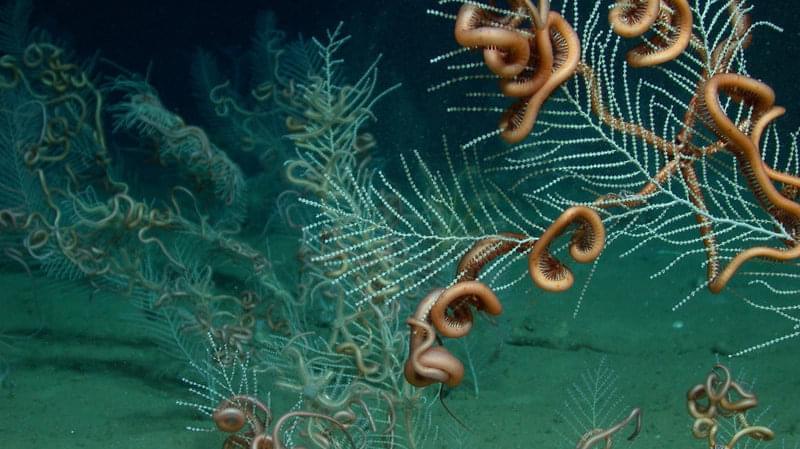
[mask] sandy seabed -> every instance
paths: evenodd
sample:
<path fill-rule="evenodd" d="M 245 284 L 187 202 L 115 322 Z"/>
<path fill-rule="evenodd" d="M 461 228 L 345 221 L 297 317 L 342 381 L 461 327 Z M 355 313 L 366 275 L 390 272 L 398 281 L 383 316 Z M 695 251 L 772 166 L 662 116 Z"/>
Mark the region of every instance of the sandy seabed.
<path fill-rule="evenodd" d="M 791 324 L 769 313 L 759 313 L 731 294 L 712 295 L 702 292 L 674 313 L 669 309 L 699 281 L 694 273 L 674 282 L 648 279 L 637 267 L 662 265 L 672 255 L 655 253 L 619 259 L 608 254 L 594 275 L 577 318 L 572 317 L 578 290 L 566 295 L 545 295 L 532 289 L 500 292 L 507 311 L 495 324 L 482 319 L 475 334 L 469 336 L 477 382 L 470 375 L 463 385 L 446 395 L 450 408 L 469 426 L 466 433 L 436 404 L 433 417 L 441 438 L 428 448 L 488 447 L 502 449 L 529 448 L 574 448 L 574 432 L 561 417 L 571 384 L 602 362 L 615 370 L 622 403 L 643 408 L 643 431 L 632 445 L 650 449 L 705 448 L 705 441 L 692 439 L 685 399 L 686 390 L 703 380 L 716 359 L 715 352 L 729 353 L 790 332 Z M 133 311 L 125 298 L 91 291 L 81 283 L 32 278 L 24 273 L 0 273 L 0 354 L 10 368 L 0 390 L 0 442 L 4 448 L 102 448 L 219 449 L 224 438 L 220 433 L 187 432 L 186 426 L 209 426 L 190 409 L 176 405 L 176 401 L 194 399 L 179 379 L 183 367 L 162 353 L 148 336 L 137 332 L 126 319 Z M 760 400 L 758 424 L 769 424 L 777 436 L 771 447 L 793 449 L 800 440 L 800 339 L 794 339 L 747 356 L 733 359 L 718 358 L 752 382 Z M 578 280 L 587 275 L 587 269 L 575 269 Z M 674 280 L 681 277 L 677 269 L 667 276 Z M 614 442 L 622 447 L 623 437 Z"/>

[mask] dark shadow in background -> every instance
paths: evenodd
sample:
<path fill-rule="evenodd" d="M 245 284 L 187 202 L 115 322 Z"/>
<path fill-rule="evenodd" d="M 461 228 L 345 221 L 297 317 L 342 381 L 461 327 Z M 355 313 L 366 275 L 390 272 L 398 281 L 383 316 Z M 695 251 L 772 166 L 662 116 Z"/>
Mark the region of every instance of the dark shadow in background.
<path fill-rule="evenodd" d="M 253 36 L 256 14 L 268 9 L 275 12 L 279 26 L 291 40 L 301 33 L 304 37 L 323 36 L 325 31 L 344 21 L 344 31 L 353 37 L 342 54 L 357 76 L 378 54 L 383 54 L 379 78 L 384 88 L 402 81 L 403 91 L 384 100 L 376 114 L 381 122 L 381 133 L 390 132 L 392 150 L 418 148 L 433 139 L 437 142 L 443 124 L 422 123 L 413 116 L 442 117 L 443 107 L 430 99 L 424 89 L 444 76 L 438 67 L 431 67 L 427 59 L 443 50 L 451 48 L 452 32 L 448 21 L 427 15 L 425 2 L 407 1 L 298 0 L 292 1 L 199 1 L 177 0 L 155 1 L 129 0 L 102 1 L 96 0 L 34 1 L 34 24 L 50 31 L 57 37 L 66 39 L 84 58 L 99 50 L 101 56 L 135 72 L 143 73 L 152 61 L 151 81 L 168 107 L 191 120 L 194 105 L 188 80 L 192 57 L 196 48 L 201 47 L 217 54 L 235 55 L 247 49 Z M 391 130 L 389 124 L 400 120 L 402 130 Z M 394 100 L 402 100 L 402 107 L 391 107 Z M 107 67 L 100 67 L 103 73 L 114 72 Z"/>
<path fill-rule="evenodd" d="M 151 81 L 160 92 L 167 106 L 191 120 L 193 101 L 188 81 L 192 55 L 198 46 L 219 54 L 235 55 L 248 47 L 253 35 L 255 18 L 258 11 L 273 10 L 280 26 L 290 39 L 301 33 L 307 37 L 320 35 L 341 21 L 345 22 L 344 30 L 354 37 L 343 55 L 356 73 L 382 52 L 381 79 L 385 87 L 400 81 L 404 84 L 403 91 L 383 101 L 376 114 L 381 119 L 380 132 L 384 140 L 391 140 L 390 146 L 381 146 L 392 151 L 421 148 L 425 151 L 437 151 L 440 134 L 445 130 L 456 141 L 463 141 L 453 125 L 466 119 L 458 113 L 453 118 L 444 112 L 445 95 L 425 93 L 428 86 L 448 77 L 442 68 L 428 63 L 430 57 L 455 47 L 452 38 L 452 23 L 444 19 L 427 15 L 425 9 L 437 6 L 434 0 L 387 0 L 383 1 L 323 0 L 252 1 L 126 0 L 103 1 L 97 0 L 35 1 L 34 23 L 51 31 L 58 37 L 65 36 L 84 58 L 98 50 L 102 56 L 136 72 L 143 72 L 152 61 Z M 772 0 L 756 0 L 755 20 L 768 20 L 784 28 L 782 35 L 763 28 L 759 31 L 749 52 L 750 75 L 765 80 L 776 89 L 778 103 L 787 107 L 789 113 L 781 119 L 784 129 L 793 130 L 800 125 L 800 28 L 800 7 L 791 2 Z M 487 123 L 482 129 L 466 132 L 467 139 L 490 129 L 495 118 L 486 118 Z"/>

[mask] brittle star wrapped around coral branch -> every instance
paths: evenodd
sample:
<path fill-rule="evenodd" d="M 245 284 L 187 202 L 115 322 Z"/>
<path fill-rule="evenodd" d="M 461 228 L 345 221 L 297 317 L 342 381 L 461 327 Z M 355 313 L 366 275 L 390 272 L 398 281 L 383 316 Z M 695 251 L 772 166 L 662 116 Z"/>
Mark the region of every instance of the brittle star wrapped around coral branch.
<path fill-rule="evenodd" d="M 244 395 L 237 395 L 221 401 L 212 414 L 212 418 L 219 430 L 230 434 L 223 444 L 223 449 L 231 449 L 239 447 L 254 449 L 285 449 L 281 434 L 282 428 L 291 420 L 302 418 L 313 420 L 325 421 L 342 431 L 348 443 L 352 449 L 363 449 L 363 446 L 356 445 L 345 424 L 334 418 L 324 414 L 304 411 L 296 411 L 285 413 L 278 418 L 270 433 L 269 428 L 272 422 L 272 413 L 269 407 L 255 397 Z M 313 441 L 319 443 L 325 448 L 330 444 L 330 437 L 327 433 L 314 430 L 307 437 Z"/>
<path fill-rule="evenodd" d="M 415 313 L 407 322 L 411 328 L 408 358 L 405 369 L 406 379 L 413 385 L 422 387 L 438 381 L 452 387 L 458 385 L 463 377 L 463 364 L 443 346 L 434 346 L 435 335 L 434 329 L 442 336 L 452 338 L 463 338 L 471 331 L 473 324 L 472 306 L 491 315 L 499 315 L 503 309 L 500 300 L 488 286 L 476 280 L 481 268 L 496 258 L 511 251 L 530 251 L 528 266 L 532 279 L 537 286 L 548 291 L 563 291 L 571 288 L 574 278 L 569 269 L 549 253 L 549 245 L 571 225 L 577 226 L 572 236 L 569 251 L 574 260 L 580 263 L 589 263 L 599 257 L 605 242 L 605 229 L 596 211 L 584 206 L 574 206 L 563 212 L 533 244 L 521 234 L 505 233 L 496 238 L 480 239 L 461 259 L 458 265 L 457 282 L 445 289 L 434 289 L 420 302 Z"/>
<path fill-rule="evenodd" d="M 732 449 L 740 439 L 746 436 L 761 441 L 766 441 L 774 439 L 774 432 L 767 427 L 751 425 L 745 416 L 746 412 L 759 404 L 755 394 L 746 390 L 736 381 L 732 379 L 730 371 L 725 365 L 716 364 L 706 378 L 705 382 L 694 386 L 687 393 L 687 405 L 689 414 L 694 420 L 692 427 L 692 435 L 698 439 L 706 439 L 710 449 Z M 737 422 L 737 429 L 726 444 L 722 445 L 718 442 L 719 426 L 719 419 L 734 416 Z"/>
<path fill-rule="evenodd" d="M 789 261 L 800 257 L 800 206 L 795 200 L 800 184 L 798 175 L 774 168 L 765 162 L 760 140 L 767 126 L 784 112 L 774 104 L 774 95 L 768 85 L 751 79 L 743 68 L 745 50 L 751 44 L 753 27 L 766 24 L 752 21 L 745 1 L 731 1 L 716 9 L 701 5 L 691 6 L 687 0 L 622 0 L 614 2 L 608 13 L 609 31 L 596 32 L 600 14 L 594 9 L 581 30 L 579 22 L 575 29 L 552 11 L 543 25 L 541 11 L 549 11 L 549 2 L 540 2 L 538 9 L 526 2 L 506 1 L 508 8 L 471 2 L 456 15 L 458 44 L 478 47 L 480 43 L 458 39 L 466 21 L 490 36 L 514 32 L 528 39 L 531 54 L 525 70 L 512 76 L 499 74 L 502 95 L 523 98 L 505 111 L 499 130 L 471 140 L 464 146 L 471 147 L 497 133 L 507 142 L 521 144 L 500 155 L 548 145 L 529 138 L 541 112 L 549 113 L 542 135 L 553 135 L 553 128 L 574 134 L 581 128 L 600 133 L 599 141 L 611 144 L 612 151 L 596 151 L 596 163 L 581 166 L 567 162 L 583 157 L 580 153 L 552 158 L 553 163 L 539 162 L 536 155 L 525 158 L 505 157 L 531 173 L 522 175 L 515 187 L 543 172 L 562 170 L 566 179 L 581 178 L 597 180 L 588 188 L 613 184 L 612 179 L 629 188 L 627 179 L 637 174 L 605 172 L 610 166 L 634 166 L 648 179 L 633 193 L 610 192 L 599 196 L 593 205 L 608 210 L 619 207 L 631 210 L 621 214 L 631 216 L 654 207 L 649 199 L 666 194 L 673 203 L 683 203 L 694 217 L 706 258 L 707 287 L 713 292 L 720 292 L 745 261 L 755 258 Z M 732 222 L 730 211 L 717 212 L 713 209 L 729 207 L 729 197 L 739 197 L 743 208 L 751 207 L 739 192 L 721 192 L 708 178 L 722 170 L 707 166 L 719 152 L 734 156 L 739 172 L 759 206 L 776 225 L 777 230 L 759 229 L 765 241 L 781 235 L 786 250 L 763 245 L 736 249 L 734 256 L 726 255 L 730 243 L 719 239 L 727 230 L 719 227 L 741 227 L 748 233 L 763 225 L 746 222 L 753 212 L 745 213 L 741 223 Z M 641 81 L 636 91 L 632 90 L 628 68 L 648 68 L 657 66 L 681 89 L 674 91 L 648 80 Z M 616 78 L 608 60 L 614 61 L 614 35 L 642 40 L 626 53 L 620 78 Z M 543 104 L 560 85 L 565 96 L 560 103 L 578 110 L 542 110 Z M 642 86 L 652 89 L 658 98 L 650 99 L 650 111 L 639 109 Z M 592 138 L 560 137 L 549 138 L 557 149 Z M 484 46 L 511 58 L 521 53 L 503 45 L 488 47 Z M 654 153 L 655 172 L 651 171 L 652 161 L 637 154 L 640 145 Z M 613 163 L 600 155 L 622 152 L 622 161 Z M 654 122 L 654 110 L 665 114 L 664 124 Z M 568 117 L 586 118 L 586 125 L 572 123 Z M 584 81 L 563 84 L 574 73 Z M 672 184 L 685 188 L 679 197 Z M 680 99 L 681 92 L 691 94 L 687 102 Z M 474 79 L 466 75 L 451 82 Z M 559 60 L 565 70 L 560 80 Z M 483 110 L 478 107 L 448 110 Z M 523 29 L 522 23 L 531 23 L 530 30 Z M 726 96 L 730 101 L 722 102 L 719 95 Z M 432 90 L 451 84 L 446 81 Z M 772 183 L 783 184 L 782 191 Z M 558 168 L 559 161 L 567 167 Z"/>

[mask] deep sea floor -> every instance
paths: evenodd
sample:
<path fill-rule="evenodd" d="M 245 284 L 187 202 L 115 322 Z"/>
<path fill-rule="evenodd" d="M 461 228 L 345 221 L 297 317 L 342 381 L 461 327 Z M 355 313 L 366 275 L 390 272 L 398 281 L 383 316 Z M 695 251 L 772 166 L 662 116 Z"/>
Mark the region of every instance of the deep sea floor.
<path fill-rule="evenodd" d="M 706 443 L 691 436 L 685 398 L 687 389 L 702 381 L 717 358 L 714 351 L 732 352 L 788 332 L 788 324 L 768 314 L 759 314 L 729 293 L 715 296 L 702 292 L 674 313 L 670 307 L 697 284 L 697 270 L 683 278 L 680 269 L 672 271 L 666 279 L 651 280 L 641 272 L 642 268 L 664 266 L 674 255 L 636 253 L 622 260 L 611 249 L 594 275 L 577 318 L 572 317 L 579 286 L 565 295 L 544 295 L 537 291 L 500 291 L 508 312 L 493 325 L 481 319 L 478 333 L 469 336 L 478 385 L 470 379 L 446 396 L 447 405 L 468 425 L 470 432 L 463 432 L 438 403 L 434 405 L 433 421 L 439 426 L 440 439 L 427 447 L 557 448 L 574 448 L 573 431 L 559 414 L 568 400 L 569 386 L 601 363 L 616 371 L 623 405 L 643 407 L 643 430 L 633 445 L 649 449 L 702 448 Z M 159 351 L 148 336 L 133 331 L 126 318 L 132 311 L 125 298 L 93 293 L 79 282 L 55 282 L 19 273 L 1 273 L 2 355 L 11 367 L 0 392 L 0 433 L 4 447 L 220 449 L 223 435 L 186 431 L 185 426 L 208 426 L 192 410 L 174 404 L 192 397 L 178 379 L 182 367 Z M 759 423 L 769 424 L 777 438 L 771 447 L 797 448 L 800 432 L 798 340 L 794 340 L 736 359 L 718 358 L 751 382 L 759 398 Z M 576 279 L 585 279 L 587 269 L 578 269 Z M 614 446 L 627 443 L 619 436 Z"/>

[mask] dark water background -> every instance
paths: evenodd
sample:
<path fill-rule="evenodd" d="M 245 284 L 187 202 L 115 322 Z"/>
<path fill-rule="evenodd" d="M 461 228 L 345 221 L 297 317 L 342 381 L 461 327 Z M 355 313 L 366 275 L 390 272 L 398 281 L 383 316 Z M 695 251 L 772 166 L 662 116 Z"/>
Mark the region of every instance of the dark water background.
<path fill-rule="evenodd" d="M 71 42 L 80 55 L 90 56 L 97 51 L 104 57 L 134 72 L 143 72 L 152 63 L 152 82 L 159 90 L 166 104 L 191 118 L 194 101 L 187 81 L 195 49 L 199 47 L 220 55 L 234 57 L 248 48 L 255 29 L 255 17 L 259 11 L 274 11 L 279 29 L 285 31 L 287 38 L 320 36 L 343 20 L 345 33 L 352 35 L 352 42 L 343 49 L 344 58 L 352 64 L 356 73 L 378 55 L 383 54 L 380 78 L 385 87 L 402 81 L 404 87 L 402 96 L 410 99 L 405 109 L 391 107 L 391 101 L 380 103 L 377 115 L 385 121 L 405 120 L 414 127 L 404 132 L 390 135 L 392 148 L 425 148 L 430 138 L 436 143 L 443 127 L 442 98 L 430 98 L 425 91 L 428 86 L 441 79 L 442 74 L 430 68 L 428 60 L 450 46 L 452 34 L 448 21 L 424 14 L 427 6 L 423 1 L 366 2 L 338 0 L 192 2 L 188 1 L 143 2 L 124 0 L 111 2 L 89 1 L 36 2 L 33 21 Z M 422 127 L 419 120 L 409 120 L 413 115 L 426 117 Z"/>
<path fill-rule="evenodd" d="M 414 0 L 365 1 L 335 0 L 249 1 L 179 1 L 147 2 L 124 0 L 109 2 L 83 0 L 36 2 L 33 22 L 71 41 L 80 54 L 87 56 L 96 52 L 130 70 L 141 72 L 151 63 L 153 84 L 159 88 L 166 102 L 181 111 L 189 109 L 192 104 L 190 88 L 185 83 L 194 49 L 199 47 L 216 52 L 234 55 L 246 49 L 254 30 L 254 17 L 260 11 L 269 10 L 275 12 L 279 29 L 284 30 L 289 38 L 301 34 L 306 37 L 318 35 L 344 20 L 346 32 L 353 36 L 353 43 L 345 49 L 348 61 L 370 61 L 371 55 L 383 54 L 382 77 L 386 85 L 403 82 L 405 94 L 413 99 L 413 106 L 429 120 L 442 116 L 441 98 L 431 97 L 425 91 L 428 86 L 444 78 L 441 70 L 428 64 L 430 58 L 450 48 L 452 32 L 448 21 L 425 14 L 425 10 L 436 5 L 436 1 Z M 767 20 L 783 28 L 782 35 L 761 29 L 749 51 L 750 67 L 755 77 L 769 80 L 777 95 L 777 103 L 788 106 L 790 111 L 784 119 L 790 129 L 800 126 L 800 113 L 792 114 L 791 105 L 800 104 L 797 73 L 791 69 L 800 63 L 800 6 L 797 2 L 778 0 L 754 0 L 755 20 Z M 397 135 L 399 147 L 423 148 L 425 139 L 438 136 L 441 126 L 434 122 L 427 126 L 414 128 L 414 132 Z M 411 111 L 394 111 L 395 114 L 407 114 Z M 393 117 L 392 112 L 378 116 Z"/>
<path fill-rule="evenodd" d="M 323 0 L 267 1 L 83 1 L 36 1 L 32 22 L 69 43 L 82 59 L 98 54 L 114 64 L 101 62 L 96 70 L 110 75 L 120 67 L 143 74 L 147 70 L 166 107 L 186 118 L 189 123 L 197 122 L 189 79 L 194 49 L 200 48 L 234 59 L 250 46 L 257 12 L 270 9 L 290 41 L 295 35 L 319 36 L 344 20 L 344 31 L 353 37 L 342 53 L 357 75 L 380 53 L 380 85 L 403 84 L 403 88 L 378 104 L 375 113 L 379 121 L 369 127 L 378 136 L 385 163 L 391 166 L 398 153 L 416 148 L 436 159 L 442 132 L 459 142 L 485 131 L 494 120 L 445 114 L 449 93 L 427 93 L 426 88 L 448 76 L 427 60 L 453 47 L 451 22 L 424 13 L 434 2 L 407 0 L 367 1 Z M 546 405 L 559 400 L 559 392 L 551 385 L 562 385 L 599 357 L 597 348 L 607 350 L 631 387 L 628 396 L 653 400 L 662 420 L 648 423 L 648 431 L 657 439 L 638 447 L 674 447 L 675 442 L 699 449 L 704 443 L 688 439 L 684 404 L 667 388 L 675 378 L 701 372 L 713 361 L 712 351 L 721 347 L 736 349 L 763 340 L 762 336 L 750 338 L 747 333 L 770 326 L 757 320 L 746 320 L 745 331 L 732 333 L 721 323 L 736 320 L 741 310 L 724 299 L 710 299 L 707 295 L 677 316 L 668 313 L 677 283 L 682 293 L 697 277 L 691 272 L 656 293 L 647 282 L 648 264 L 669 262 L 673 255 L 652 253 L 618 267 L 614 262 L 598 275 L 597 288 L 605 293 L 588 304 L 579 321 L 570 321 L 571 305 L 539 298 L 532 303 L 539 307 L 509 318 L 532 333 L 568 333 L 584 356 L 566 361 L 554 355 L 551 348 L 538 348 L 532 355 L 519 348 L 526 344 L 509 345 L 505 356 L 485 363 L 485 387 L 479 400 L 463 393 L 452 397 L 460 412 L 486 432 L 475 439 L 484 445 L 504 441 L 514 445 L 485 447 L 533 447 L 551 437 L 547 421 L 540 432 L 532 429 L 553 415 Z M 149 431 L 163 433 L 164 447 L 203 448 L 216 446 L 218 440 L 183 434 L 185 415 L 173 416 L 170 408 L 183 387 L 148 372 L 150 354 L 145 346 L 99 365 L 109 377 L 86 383 L 86 368 L 80 361 L 80 338 L 65 344 L 65 351 L 75 358 L 50 372 L 37 372 L 37 386 L 70 372 L 63 389 L 97 388 L 100 395 L 123 394 L 110 404 L 128 404 L 100 434 L 69 436 L 69 426 L 58 427 L 63 447 L 146 448 L 135 440 Z M 755 20 L 768 20 L 785 29 L 781 35 L 761 28 L 748 54 L 751 75 L 766 80 L 777 92 L 777 103 L 789 109 L 782 121 L 783 129 L 796 129 L 800 124 L 800 2 L 755 0 Z M 767 391 L 783 419 L 780 429 L 797 440 L 799 391 L 796 341 L 743 363 L 768 384 L 791 378 L 791 382 Z M 100 322 L 97 315 L 114 316 L 124 308 L 109 302 L 96 303 L 84 293 L 48 290 L 45 315 L 79 337 L 83 320 L 98 320 L 101 330 L 93 336 L 114 341 L 117 323 Z M 48 390 L 48 399 L 30 398 L 40 415 L 21 417 L 30 433 L 48 432 L 47 413 L 59 414 L 58 423 L 73 410 L 81 408 L 86 429 L 93 429 L 88 412 L 93 400 L 72 404 L 57 401 L 62 392 Z M 47 357 L 22 358 L 16 354 L 17 382 L 25 384 L 25 370 L 47 365 Z M 31 282 L 18 271 L 5 278 L 8 285 L 27 291 Z M 29 441 L 36 448 L 37 437 L 13 433 L 14 448 Z M 143 412 L 134 405 L 152 400 L 164 408 Z M 690 330 L 680 335 L 671 333 L 678 320 Z M 7 423 L 0 430 L 0 448 L 11 430 Z M 510 381 L 524 371 L 520 384 Z M 124 374 L 132 384 L 113 378 Z M 12 394 L 34 394 L 35 388 Z M 143 387 L 129 379 L 142 379 Z M 106 389 L 103 382 L 116 385 Z"/>

